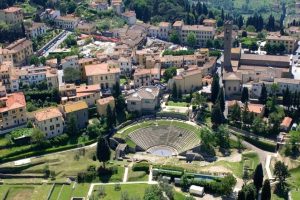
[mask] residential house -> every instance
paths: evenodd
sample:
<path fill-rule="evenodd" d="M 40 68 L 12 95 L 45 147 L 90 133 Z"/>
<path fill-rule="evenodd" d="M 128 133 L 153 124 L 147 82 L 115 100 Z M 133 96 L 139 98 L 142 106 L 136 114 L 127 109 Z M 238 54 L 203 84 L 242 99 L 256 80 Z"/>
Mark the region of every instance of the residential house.
<path fill-rule="evenodd" d="M 61 65 L 62 69 L 71 68 L 73 68 L 79 70 L 79 63 L 78 56 L 76 55 L 72 55 L 74 56 L 68 56 L 61 60 Z"/>
<path fill-rule="evenodd" d="M 36 111 L 34 114 L 34 125 L 38 128 L 45 133 L 46 138 L 50 138 L 54 137 L 63 133 L 65 124 L 63 116 L 59 109 L 55 107 L 50 107 L 52 108 L 47 108 L 40 110 Z"/>
<path fill-rule="evenodd" d="M 280 128 L 282 131 L 289 132 L 290 128 L 291 128 L 293 119 L 289 117 L 285 117 L 282 121 L 280 125 Z"/>
<path fill-rule="evenodd" d="M 22 8 L 18 7 L 8 7 L 10 8 L 5 8 L 7 9 L 0 10 L 0 21 L 4 21 L 7 24 L 11 24 L 9 25 L 16 24 L 20 24 L 22 23 L 24 18 Z"/>
<path fill-rule="evenodd" d="M 55 20 L 56 18 L 61 16 L 61 14 L 59 10 L 49 9 L 49 8 L 47 9 L 43 12 L 42 12 L 40 16 L 42 20 Z"/>
<path fill-rule="evenodd" d="M 137 111 L 138 112 L 142 113 L 153 112 L 159 107 L 160 99 L 160 91 L 159 87 L 141 87 L 134 93 L 126 97 L 127 107 L 128 111 L 133 112 Z"/>
<path fill-rule="evenodd" d="M 107 63 L 103 63 L 99 64 L 95 64 L 89 65 L 84 66 L 84 77 L 87 81 L 87 85 L 99 84 L 102 90 L 103 89 L 112 89 L 115 84 L 120 81 L 120 69 L 118 66 Z"/>
<path fill-rule="evenodd" d="M 241 85 L 241 79 L 237 74 L 232 72 L 233 73 L 228 73 L 224 74 L 223 79 L 225 95 L 228 98 L 233 98 L 237 95 L 240 95 L 241 93 L 242 86 Z"/>
<path fill-rule="evenodd" d="M 77 27 L 77 31 L 78 29 L 80 33 L 82 33 L 90 35 L 94 33 L 96 33 L 97 29 L 96 31 L 96 24 L 94 23 L 80 22 Z"/>
<path fill-rule="evenodd" d="M 105 0 L 93 0 L 89 5 L 90 7 L 97 10 L 98 11 L 103 11 L 107 10 L 109 5 L 108 6 L 108 2 Z"/>
<path fill-rule="evenodd" d="M 169 40 L 169 35 L 171 31 L 172 27 L 170 23 L 168 22 L 160 22 L 158 28 L 159 26 L 158 38 L 164 40 Z"/>
<path fill-rule="evenodd" d="M 79 101 L 75 102 L 69 102 L 64 105 L 62 105 L 59 107 L 61 112 L 62 112 L 64 117 L 67 122 L 71 120 L 72 117 L 74 117 L 76 122 L 77 128 L 80 129 L 86 128 L 88 124 L 88 106 L 86 102 L 84 101 Z"/>
<path fill-rule="evenodd" d="M 118 63 L 120 68 L 121 74 L 126 75 L 130 75 L 132 71 L 132 62 L 130 57 L 121 57 L 118 59 Z"/>
<path fill-rule="evenodd" d="M 127 11 L 121 14 L 122 17 L 126 22 L 129 26 L 131 26 L 135 24 L 136 24 L 137 18 L 136 20 L 136 15 L 135 11 Z"/>
<path fill-rule="evenodd" d="M 0 51 L 2 54 L 4 58 L 4 60 L 13 60 L 14 67 L 15 66 L 20 66 L 26 63 L 30 57 L 32 54 L 33 56 L 33 50 L 32 43 L 31 41 L 26 39 L 27 38 L 23 38 L 16 41 L 7 46 L 6 48 L 2 49 L 2 52 Z"/>
<path fill-rule="evenodd" d="M 154 81 L 155 80 L 160 80 L 160 67 L 156 67 L 151 69 L 146 69 L 138 68 L 136 69 L 133 76 L 134 78 L 134 84 L 135 88 L 138 88 L 142 86 L 150 86 Z"/>
<path fill-rule="evenodd" d="M 297 46 L 297 41 L 294 37 L 290 36 L 274 35 L 269 35 L 266 37 L 267 43 L 268 43 L 272 45 L 276 45 L 283 44 L 285 48 L 285 53 L 290 54 L 292 54 L 295 50 Z"/>
<path fill-rule="evenodd" d="M 109 104 L 111 108 L 113 111 L 115 108 L 115 100 L 113 96 L 109 96 L 109 97 L 98 99 L 96 103 L 97 111 L 100 116 L 106 116 L 107 114 L 107 108 Z"/>
<path fill-rule="evenodd" d="M 75 29 L 77 26 L 80 20 L 79 18 L 72 15 L 68 15 L 64 16 L 59 16 L 55 18 L 55 25 L 59 28 L 69 30 L 75 30 Z"/>
<path fill-rule="evenodd" d="M 35 37 L 40 36 L 46 33 L 47 29 L 48 29 L 45 23 L 38 23 L 34 22 L 32 23 L 31 23 L 26 26 L 25 25 L 25 30 L 27 37 L 32 38 L 37 38 Z"/>
<path fill-rule="evenodd" d="M 16 93 L 6 94 L 3 87 L 2 87 L 1 91 L 0 102 L 0 133 L 9 129 L 13 129 L 21 126 L 26 124 L 27 122 L 26 107 L 26 102 L 24 94 L 21 92 Z"/>
<path fill-rule="evenodd" d="M 96 103 L 97 100 L 101 98 L 100 93 L 100 88 L 99 84 L 91 85 L 87 85 L 75 86 L 75 84 L 66 84 L 59 87 L 59 91 L 61 98 L 61 102 L 63 105 L 70 101 L 74 102 L 81 101 L 85 101 L 88 105 L 90 107 L 94 107 Z"/>

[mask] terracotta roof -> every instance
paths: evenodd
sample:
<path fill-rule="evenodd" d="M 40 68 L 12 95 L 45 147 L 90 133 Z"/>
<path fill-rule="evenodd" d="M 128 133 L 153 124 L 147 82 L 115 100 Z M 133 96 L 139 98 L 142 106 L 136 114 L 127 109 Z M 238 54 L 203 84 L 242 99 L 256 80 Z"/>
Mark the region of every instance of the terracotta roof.
<path fill-rule="evenodd" d="M 10 7 L 3 10 L 3 11 L 7 13 L 11 13 L 16 12 L 22 10 L 20 7 Z"/>
<path fill-rule="evenodd" d="M 223 80 L 242 80 L 235 74 L 237 73 L 232 73 L 234 72 L 230 73 L 224 74 L 224 76 Z"/>
<path fill-rule="evenodd" d="M 281 126 L 288 127 L 290 127 L 293 119 L 289 117 L 285 117 L 282 121 Z"/>
<path fill-rule="evenodd" d="M 109 64 L 107 63 L 103 63 L 99 64 L 87 65 L 84 67 L 85 69 L 86 76 L 103 75 L 107 74 L 111 74 L 120 73 L 120 68 L 119 68 L 115 66 L 109 66 Z"/>
<path fill-rule="evenodd" d="M 35 114 L 34 115 L 36 120 L 39 121 L 44 121 L 50 119 L 52 119 L 58 117 L 62 117 L 62 113 L 60 112 L 58 108 L 48 108 L 35 112 Z"/>
<path fill-rule="evenodd" d="M 97 99 L 97 104 L 101 105 L 105 105 L 113 101 L 114 101 L 114 97 L 113 96 L 109 96 L 109 97 L 99 99 L 98 101 Z"/>
<path fill-rule="evenodd" d="M 261 104 L 253 104 L 249 103 L 248 106 L 249 112 L 251 112 L 259 114 L 262 112 L 265 106 Z"/>
<path fill-rule="evenodd" d="M 23 38 L 21 39 L 20 39 L 12 43 L 8 46 L 7 45 L 6 49 L 12 52 L 18 52 L 23 49 L 27 47 L 32 45 L 32 42 L 31 41 L 26 39 L 27 38 Z"/>
<path fill-rule="evenodd" d="M 289 56 L 285 56 L 269 55 L 264 55 L 248 54 L 242 54 L 241 56 L 241 60 L 255 60 L 263 62 L 272 61 L 284 62 L 288 62 L 288 64 L 290 60 Z"/>
<path fill-rule="evenodd" d="M 0 112 L 4 112 L 15 109 L 19 108 L 26 107 L 26 103 L 24 94 L 21 92 L 16 93 L 8 94 L 6 97 L 0 98 L 0 101 L 4 101 L 6 104 L 6 106 L 1 108 L 0 107 Z"/>
<path fill-rule="evenodd" d="M 85 109 L 88 109 L 88 106 L 86 102 L 84 101 L 79 101 L 77 102 L 68 102 L 67 104 L 63 105 L 63 109 L 65 113 L 69 113 L 74 112 Z"/>
<path fill-rule="evenodd" d="M 292 41 L 296 42 L 296 39 L 290 36 L 280 36 L 270 35 L 265 38 L 268 40 L 283 41 Z"/>
<path fill-rule="evenodd" d="M 214 31 L 214 27 L 199 25 L 183 25 L 182 30 L 185 31 L 205 31 L 210 32 Z"/>
<path fill-rule="evenodd" d="M 100 86 L 99 84 L 96 84 L 92 85 L 85 85 L 77 86 L 76 88 L 76 92 L 79 93 L 95 92 L 100 92 Z"/>
<path fill-rule="evenodd" d="M 185 25 L 184 24 L 184 22 L 182 21 L 175 21 L 173 25 L 173 27 L 177 27 Z"/>
<path fill-rule="evenodd" d="M 170 26 L 170 23 L 168 22 L 160 22 L 159 25 L 161 27 L 166 27 Z"/>

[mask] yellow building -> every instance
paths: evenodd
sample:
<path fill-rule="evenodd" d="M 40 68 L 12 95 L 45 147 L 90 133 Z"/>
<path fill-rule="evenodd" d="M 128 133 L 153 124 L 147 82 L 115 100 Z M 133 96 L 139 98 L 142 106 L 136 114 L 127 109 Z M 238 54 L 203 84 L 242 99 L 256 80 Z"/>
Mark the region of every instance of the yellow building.
<path fill-rule="evenodd" d="M 26 124 L 27 120 L 26 111 L 26 103 L 24 94 L 21 92 L 17 93 L 8 94 L 2 97 L 0 97 L 0 132 L 8 129 L 15 128 L 22 125 Z"/>
<path fill-rule="evenodd" d="M 97 105 L 96 103 L 97 109 L 97 111 L 100 116 L 106 116 L 107 114 L 107 108 L 109 104 L 112 110 L 114 110 L 115 106 L 115 102 L 114 97 L 110 96 L 111 97 L 108 97 L 97 100 Z"/>
<path fill-rule="evenodd" d="M 47 84 L 49 88 L 57 88 L 59 87 L 59 83 L 57 69 L 54 69 L 49 67 L 48 69 L 47 67 L 46 78 Z"/>
<path fill-rule="evenodd" d="M 87 85 L 99 84 L 102 90 L 103 89 L 112 89 L 115 84 L 120 81 L 119 80 L 120 73 L 120 69 L 119 67 L 115 65 L 111 65 L 107 63 L 100 63 L 102 64 L 98 64 L 88 65 L 84 66 L 84 77 L 87 81 Z"/>
<path fill-rule="evenodd" d="M 200 88 L 202 85 L 202 70 L 197 67 L 193 67 L 184 71 L 180 74 L 176 76 L 169 80 L 168 84 L 168 88 L 171 89 L 172 89 L 175 82 L 177 89 L 182 91 L 184 93 L 188 93 L 194 90 L 195 89 Z"/>
<path fill-rule="evenodd" d="M 86 23 L 82 22 L 84 23 L 79 23 L 77 27 L 77 28 L 80 33 L 89 34 L 89 35 L 96 32 L 96 25 L 93 23 Z"/>
<path fill-rule="evenodd" d="M 26 63 L 31 55 L 33 55 L 33 50 L 32 43 L 31 41 L 26 39 L 27 38 L 22 38 L 12 43 L 4 49 L 2 49 L 2 52 L 0 51 L 2 54 L 4 58 L 4 60 L 13 60 L 14 66 L 21 66 L 21 65 Z"/>
<path fill-rule="evenodd" d="M 269 44 L 273 45 L 278 44 L 276 45 L 282 44 L 284 45 L 286 50 L 285 53 L 292 54 L 296 48 L 297 44 L 297 40 L 294 38 L 290 36 L 271 35 L 268 35 L 266 39 Z"/>
<path fill-rule="evenodd" d="M 24 19 L 22 9 L 18 7 L 11 7 L 1 10 L 0 11 L 0 20 L 6 22 L 8 24 L 13 24 L 22 23 L 23 19 Z"/>
<path fill-rule="evenodd" d="M 46 108 L 35 112 L 34 117 L 34 125 L 38 128 L 45 133 L 46 138 L 49 138 L 54 137 L 63 133 L 64 127 L 64 119 L 62 114 L 58 108 L 53 108 Z"/>

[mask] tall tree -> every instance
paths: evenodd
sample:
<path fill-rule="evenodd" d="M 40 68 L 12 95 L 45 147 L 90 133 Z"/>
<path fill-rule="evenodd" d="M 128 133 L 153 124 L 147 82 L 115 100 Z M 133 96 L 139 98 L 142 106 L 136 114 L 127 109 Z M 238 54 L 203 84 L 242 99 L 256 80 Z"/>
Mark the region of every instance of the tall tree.
<path fill-rule="evenodd" d="M 267 178 L 264 182 L 262 189 L 261 195 L 261 199 L 264 200 L 270 200 L 271 198 L 271 189 L 270 182 Z"/>
<path fill-rule="evenodd" d="M 257 192 L 258 193 L 262 186 L 263 182 L 263 176 L 264 178 L 262 164 L 260 164 L 262 163 L 258 164 L 254 172 L 253 177 L 253 181 L 255 188 L 256 186 Z"/>
<path fill-rule="evenodd" d="M 144 200 L 159 200 L 164 199 L 163 192 L 161 188 L 157 185 L 152 185 L 147 188 L 146 187 L 145 193 L 143 199 Z"/>
<path fill-rule="evenodd" d="M 217 101 L 219 102 L 221 110 L 223 113 L 225 110 L 225 98 L 224 91 L 223 87 L 221 88 L 220 88 L 218 96 L 218 100 Z"/>
<path fill-rule="evenodd" d="M 68 135 L 73 137 L 78 135 L 77 120 L 77 119 L 74 114 L 71 114 L 68 118 L 66 124 L 66 131 Z"/>
<path fill-rule="evenodd" d="M 248 101 L 249 101 L 249 95 L 248 88 L 247 87 L 243 87 L 241 99 L 241 102 L 244 103 Z"/>
<path fill-rule="evenodd" d="M 178 97 L 178 92 L 177 87 L 175 82 L 174 81 L 172 88 L 172 99 L 177 99 Z"/>
<path fill-rule="evenodd" d="M 113 87 L 113 94 L 114 98 L 116 98 L 120 96 L 121 94 L 120 83 L 117 81 L 115 85 Z"/>
<path fill-rule="evenodd" d="M 213 79 L 211 89 L 211 100 L 214 104 L 216 103 L 220 88 L 219 77 L 217 73 L 215 73 L 213 77 Z"/>
<path fill-rule="evenodd" d="M 266 87 L 264 83 L 263 83 L 260 96 L 259 98 L 259 102 L 264 105 L 266 104 L 268 96 Z"/>
<path fill-rule="evenodd" d="M 283 106 L 284 106 L 289 110 L 290 107 L 292 103 L 292 97 L 291 93 L 289 89 L 289 87 L 288 87 L 284 90 L 283 94 L 283 98 L 282 102 Z"/>
<path fill-rule="evenodd" d="M 287 178 L 291 175 L 290 174 L 288 170 L 288 167 L 283 163 L 285 162 L 277 161 L 275 164 L 274 170 L 274 174 L 276 177 L 276 178 L 279 182 L 279 184 L 280 188 L 284 188 L 285 183 L 286 179 Z"/>
<path fill-rule="evenodd" d="M 241 189 L 238 193 L 238 195 L 237 200 L 245 200 L 245 192 L 242 190 Z"/>
<path fill-rule="evenodd" d="M 215 103 L 217 104 L 213 105 L 212 112 L 211 121 L 212 119 L 213 124 L 217 126 L 223 123 L 224 116 L 219 103 Z"/>
<path fill-rule="evenodd" d="M 233 105 L 233 106 L 230 113 L 229 112 L 229 116 L 231 120 L 232 121 L 234 122 L 241 121 L 241 109 L 237 102 Z"/>
<path fill-rule="evenodd" d="M 109 129 L 112 129 L 116 123 L 116 117 L 115 119 L 114 109 L 113 111 L 110 105 L 108 105 L 106 109 L 107 115 L 106 114 L 107 121 L 107 125 Z"/>
<path fill-rule="evenodd" d="M 98 140 L 97 145 L 96 154 L 98 161 L 103 163 L 103 166 L 105 170 L 105 163 L 110 160 L 110 156 L 111 154 L 109 146 L 107 140 L 103 137 L 99 137 Z"/>
<path fill-rule="evenodd" d="M 189 32 L 187 36 L 187 45 L 192 48 L 196 48 L 195 47 L 197 44 L 197 40 L 196 36 L 194 32 Z"/>

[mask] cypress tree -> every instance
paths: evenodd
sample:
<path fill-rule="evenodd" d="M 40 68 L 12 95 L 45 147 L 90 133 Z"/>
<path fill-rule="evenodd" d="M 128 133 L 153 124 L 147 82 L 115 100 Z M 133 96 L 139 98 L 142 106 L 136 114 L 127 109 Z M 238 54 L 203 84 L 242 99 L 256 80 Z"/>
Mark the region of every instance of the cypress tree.
<path fill-rule="evenodd" d="M 223 113 L 221 110 L 219 102 L 217 103 L 213 106 L 211 119 L 214 125 L 218 125 L 222 124 L 224 118 Z"/>
<path fill-rule="evenodd" d="M 260 96 L 259 99 L 259 101 L 260 103 L 265 105 L 267 101 L 268 96 L 266 87 L 264 83 L 263 83 Z"/>
<path fill-rule="evenodd" d="M 221 88 L 220 88 L 218 96 L 218 102 L 220 105 L 221 111 L 224 112 L 225 110 L 225 100 L 224 91 L 223 87 Z"/>
<path fill-rule="evenodd" d="M 217 73 L 213 76 L 213 80 L 211 88 L 211 100 L 214 104 L 216 103 L 220 88 L 219 81 L 219 77 Z"/>
<path fill-rule="evenodd" d="M 110 160 L 110 151 L 108 143 L 106 139 L 102 137 L 99 137 L 98 139 L 96 153 L 97 159 L 100 160 L 98 161 L 103 163 L 104 170 L 105 168 L 105 163 Z"/>
<path fill-rule="evenodd" d="M 249 95 L 248 88 L 247 87 L 243 87 L 241 99 L 241 102 L 244 103 L 247 101 L 248 103 L 249 99 Z"/>
<path fill-rule="evenodd" d="M 264 200 L 270 200 L 271 198 L 271 189 L 270 182 L 267 178 L 264 182 L 262 189 L 261 195 L 261 199 Z"/>
<path fill-rule="evenodd" d="M 256 188 L 257 190 L 257 194 L 258 192 L 261 188 L 263 183 L 263 170 L 261 162 L 260 164 L 258 164 L 254 172 L 253 177 L 253 181 L 254 185 Z"/>

